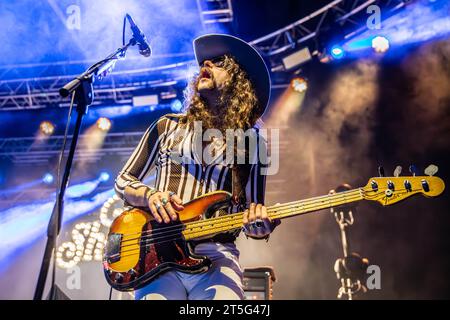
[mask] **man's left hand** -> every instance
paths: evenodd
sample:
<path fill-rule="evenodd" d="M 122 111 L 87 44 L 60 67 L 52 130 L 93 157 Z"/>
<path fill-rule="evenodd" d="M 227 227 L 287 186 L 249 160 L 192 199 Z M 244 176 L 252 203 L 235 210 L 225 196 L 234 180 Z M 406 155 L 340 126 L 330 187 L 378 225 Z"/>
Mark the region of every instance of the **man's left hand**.
<path fill-rule="evenodd" d="M 251 203 L 250 208 L 244 211 L 243 220 L 245 234 L 250 237 L 255 238 L 265 238 L 272 232 L 274 228 L 274 224 L 268 216 L 267 212 L 267 208 L 261 204 Z"/>

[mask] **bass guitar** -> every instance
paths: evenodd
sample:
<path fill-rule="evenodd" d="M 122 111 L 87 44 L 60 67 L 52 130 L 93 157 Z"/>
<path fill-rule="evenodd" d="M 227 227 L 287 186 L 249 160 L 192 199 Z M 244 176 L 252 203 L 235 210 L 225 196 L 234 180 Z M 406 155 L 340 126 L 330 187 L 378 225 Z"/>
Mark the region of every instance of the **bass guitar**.
<path fill-rule="evenodd" d="M 201 219 L 202 215 L 230 206 L 232 197 L 230 193 L 223 191 L 216 191 L 201 196 L 185 204 L 182 211 L 177 212 L 179 219 L 168 224 L 158 224 L 150 213 L 140 209 L 134 208 L 125 211 L 115 219 L 111 226 L 104 252 L 103 264 L 104 272 L 107 282 L 115 289 L 121 291 L 129 291 L 143 287 L 159 275 L 169 270 L 176 270 L 189 273 L 198 273 L 206 271 L 211 263 L 207 257 L 194 254 L 193 249 L 189 241 L 208 237 L 220 233 L 243 228 L 243 212 L 236 213 L 209 219 Z M 413 176 L 409 177 L 375 177 L 370 179 L 366 186 L 343 192 L 315 197 L 266 207 L 270 219 L 282 219 L 362 200 L 376 201 L 385 206 L 391 205 L 414 195 L 419 194 L 429 197 L 435 197 L 441 194 L 445 187 L 443 180 L 433 176 Z"/>

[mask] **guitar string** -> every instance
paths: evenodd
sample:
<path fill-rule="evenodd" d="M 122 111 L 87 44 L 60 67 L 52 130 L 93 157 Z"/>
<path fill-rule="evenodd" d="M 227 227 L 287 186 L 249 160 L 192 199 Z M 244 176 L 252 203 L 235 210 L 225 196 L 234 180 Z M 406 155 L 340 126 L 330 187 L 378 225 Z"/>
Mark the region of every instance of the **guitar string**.
<path fill-rule="evenodd" d="M 172 241 L 176 241 L 176 240 L 184 238 L 184 237 L 185 236 L 181 235 L 177 237 L 174 237 L 176 238 L 160 241 L 146 241 L 146 244 L 143 246 L 142 245 L 137 248 L 136 248 L 129 250 L 122 251 L 122 253 L 129 253 L 129 254 L 125 255 L 120 255 L 121 258 L 123 258 L 136 255 L 140 251 L 142 247 L 147 247 L 155 244 L 159 244 Z M 237 221 L 239 222 L 231 223 L 231 226 L 236 223 L 236 228 L 232 228 L 233 229 L 239 229 L 241 226 L 242 221 Z M 276 217 L 283 218 L 283 215 L 288 215 L 286 216 L 290 215 L 286 213 L 283 213 L 275 216 L 278 216 Z M 216 228 L 212 228 L 212 230 L 219 229 L 218 233 L 219 232 L 221 231 L 220 228 L 214 227 Z M 417 191 L 421 189 L 417 189 L 410 191 Z M 132 251 L 136 251 L 136 253 L 132 253 L 130 254 L 130 252 L 134 252 Z M 230 224 L 225 225 L 228 227 Z M 303 213 L 307 213 L 309 212 L 305 212 Z M 231 228 L 230 229 L 227 230 L 231 230 Z M 408 192 L 407 190 L 406 193 Z M 284 211 L 286 210 L 281 210 Z"/>
<path fill-rule="evenodd" d="M 290 207 L 295 204 L 300 204 L 303 202 L 308 202 L 313 203 L 321 200 L 328 197 L 343 197 L 347 194 L 358 192 L 358 194 L 362 190 L 363 194 L 365 191 L 362 188 L 358 189 L 354 189 L 347 191 L 342 192 L 332 195 L 327 195 L 316 197 L 311 198 L 303 200 L 299 200 L 285 203 L 284 204 L 271 206 L 267 208 L 268 212 L 272 211 L 286 207 Z M 208 221 L 211 221 L 223 219 L 225 216 L 203 220 L 198 221 L 190 222 L 184 225 L 189 224 L 193 226 L 195 225 L 208 224 Z M 145 231 L 127 234 L 124 234 L 121 236 L 140 235 L 138 234 L 152 233 L 152 230 Z M 175 225 L 177 226 L 172 226 L 168 227 L 158 228 L 160 231 L 164 230 L 168 230 L 179 227 L 179 225 Z M 242 214 L 241 212 L 230 214 L 225 217 L 231 217 L 235 215 Z"/>
<path fill-rule="evenodd" d="M 184 230 L 188 232 L 193 232 L 194 229 L 199 228 L 199 229 L 206 228 L 214 226 L 225 226 L 233 222 L 237 219 L 241 221 L 243 216 L 242 212 L 234 214 L 231 218 L 230 215 L 221 217 L 222 219 L 209 222 L 213 219 L 205 220 L 204 224 L 199 227 L 198 224 L 192 225 L 188 223 L 184 225 L 178 225 L 176 229 L 172 229 L 171 231 L 167 231 L 159 232 L 159 229 L 154 230 L 153 234 L 149 234 L 139 237 L 128 239 L 123 240 L 122 243 L 133 242 L 140 239 L 142 240 L 148 238 L 155 238 L 160 235 L 171 233 L 174 231 L 178 232 Z M 330 207 L 330 203 L 332 203 L 331 206 L 336 206 L 355 201 L 360 200 L 361 196 L 358 194 L 353 194 L 352 196 L 348 196 L 344 199 L 334 199 L 330 202 L 323 202 L 317 203 L 317 201 L 305 204 L 292 205 L 281 210 L 272 210 L 268 212 L 269 218 L 276 219 L 278 214 L 283 214 L 287 212 L 291 212 L 293 208 L 294 209 L 299 209 L 300 211 L 307 210 L 311 211 L 311 209 L 318 210 L 317 208 L 323 206 L 325 203 L 325 208 Z M 197 231 L 201 232 L 202 230 Z"/>
<path fill-rule="evenodd" d="M 377 192 L 373 190 L 365 190 L 366 186 L 354 189 L 337 193 L 314 197 L 302 200 L 297 200 L 267 207 L 268 212 L 281 208 L 286 207 L 290 207 L 294 204 L 300 204 L 305 202 L 309 202 L 313 203 L 320 200 L 324 198 L 337 197 L 345 197 L 346 194 L 357 192 L 362 192 L 367 199 L 373 198 L 385 192 L 380 190 L 380 191 L 372 195 L 369 195 L 368 192 Z M 242 214 L 242 212 L 238 212 L 224 216 L 202 220 L 189 222 L 183 225 L 192 225 L 209 224 L 208 220 L 209 221 L 220 220 L 226 217 L 231 217 L 237 215 Z M 122 236 L 139 235 L 153 232 L 153 230 L 144 231 L 127 234 L 123 234 Z M 176 229 L 180 227 L 180 225 L 158 228 L 159 231 L 165 230 Z M 408 192 L 408 190 L 404 189 L 398 189 L 397 192 L 404 191 Z M 420 191 L 420 189 L 414 189 L 409 192 Z M 128 240 L 134 240 L 133 238 Z"/>
<path fill-rule="evenodd" d="M 186 225 L 187 228 L 188 226 L 192 228 L 197 227 L 202 227 L 215 223 L 213 222 L 219 223 L 222 221 L 228 221 L 239 215 L 244 214 L 241 212 L 228 215 L 210 219 L 202 220 L 201 223 L 195 222 L 189 222 L 183 225 L 179 225 L 168 227 L 158 228 L 155 230 L 150 230 L 144 231 L 140 233 L 124 234 L 123 236 L 127 236 L 137 234 L 146 234 L 150 233 L 155 234 L 159 233 L 160 234 L 167 230 L 171 230 L 169 232 L 173 230 L 179 231 L 179 229 L 183 229 Z M 301 203 L 306 201 L 297 202 L 289 206 L 283 205 L 284 206 L 275 206 L 267 208 L 268 214 L 273 212 L 277 212 L 283 210 L 290 209 L 294 206 L 308 206 L 313 205 L 317 202 L 322 200 L 321 199 L 317 199 L 313 201 L 309 201 L 307 204 Z M 123 242 L 132 241 L 137 239 L 145 237 L 145 236 L 129 239 L 123 240 Z M 358 191 L 358 196 L 360 195 L 359 190 L 351 190 L 355 193 Z M 338 201 L 344 199 L 332 199 L 332 201 Z M 345 195 L 339 198 L 343 198 L 345 199 Z M 281 210 L 278 209 L 281 207 Z"/>
<path fill-rule="evenodd" d="M 162 237 L 156 237 L 152 239 L 145 241 L 144 245 L 140 244 L 132 244 L 120 247 L 123 248 L 129 246 L 138 246 L 138 248 L 123 251 L 120 253 L 126 253 L 131 252 L 136 250 L 140 252 L 140 248 L 149 246 L 153 244 L 157 244 L 169 241 L 173 241 L 185 237 L 185 235 L 181 235 L 172 239 L 160 241 L 157 240 L 167 237 L 171 235 L 167 235 Z M 218 227 L 216 226 L 207 231 L 218 230 L 211 233 L 217 233 L 223 231 L 222 229 L 228 230 L 237 229 L 242 226 L 242 221 L 229 220 L 222 225 Z M 284 210 L 279 210 L 285 213 L 276 214 L 271 217 L 274 218 L 281 218 L 291 215 L 291 212 Z M 235 225 L 239 225 L 233 229 L 229 227 Z M 312 211 L 303 212 L 303 214 L 306 213 L 317 210 L 310 210 Z M 421 189 L 415 189 L 411 191 L 417 191 Z M 131 256 L 129 255 L 121 256 L 122 257 Z M 313 207 L 306 210 L 309 210 L 315 208 Z M 328 205 L 322 209 L 329 207 Z M 195 234 L 196 232 L 189 231 Z M 316 209 L 319 210 L 321 209 Z M 197 231 L 200 232 L 202 231 Z M 135 254 L 130 254 L 133 255 Z"/>
<path fill-rule="evenodd" d="M 233 219 L 225 221 L 219 224 L 212 224 L 210 229 L 207 231 L 221 230 L 221 228 L 226 228 L 233 225 L 238 224 L 242 225 L 242 212 L 241 217 L 237 217 L 240 219 Z M 166 237 L 179 234 L 179 232 L 176 233 L 173 233 L 162 236 L 161 237 L 159 233 L 157 237 L 146 236 L 151 239 L 145 240 L 144 245 L 157 243 L 159 239 L 166 238 Z M 275 218 L 290 213 L 292 208 L 288 208 L 283 210 L 277 211 L 273 214 L 272 214 L 271 218 Z M 300 211 L 314 209 L 318 206 L 320 209 L 320 205 L 316 205 L 309 206 L 299 206 L 293 207 L 302 210 Z M 135 243 L 133 244 L 129 244 L 120 247 L 123 248 L 133 246 L 142 246 L 142 244 Z M 202 229 L 196 232 L 192 230 L 195 228 L 187 228 L 183 230 L 189 232 L 194 233 L 202 232 Z M 355 201 L 356 200 L 360 199 L 359 196 L 354 196 L 348 198 Z M 140 239 L 135 237 L 136 242 Z M 129 252 L 126 250 L 121 253 Z M 218 232 L 210 232 L 213 234 Z M 141 243 L 143 238 L 145 237 L 141 237 Z M 128 241 L 132 241 L 131 239 L 127 239 Z M 306 213 L 305 211 L 301 213 Z M 328 205 L 324 208 L 328 207 Z"/>

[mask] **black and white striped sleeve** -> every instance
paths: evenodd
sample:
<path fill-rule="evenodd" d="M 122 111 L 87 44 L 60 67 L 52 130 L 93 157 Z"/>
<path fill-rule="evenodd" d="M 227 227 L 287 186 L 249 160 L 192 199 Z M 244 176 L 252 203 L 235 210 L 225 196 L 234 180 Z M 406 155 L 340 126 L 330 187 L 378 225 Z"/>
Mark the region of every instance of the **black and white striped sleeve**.
<path fill-rule="evenodd" d="M 161 128 L 164 124 L 164 117 L 163 117 L 151 124 L 144 134 L 139 143 L 121 171 L 120 172 L 115 181 L 115 190 L 117 195 L 126 201 L 124 191 L 127 186 L 137 190 L 137 189 L 142 188 L 148 189 L 150 188 L 141 182 L 147 174 L 153 167 L 157 158 L 161 140 L 163 134 L 160 134 Z"/>

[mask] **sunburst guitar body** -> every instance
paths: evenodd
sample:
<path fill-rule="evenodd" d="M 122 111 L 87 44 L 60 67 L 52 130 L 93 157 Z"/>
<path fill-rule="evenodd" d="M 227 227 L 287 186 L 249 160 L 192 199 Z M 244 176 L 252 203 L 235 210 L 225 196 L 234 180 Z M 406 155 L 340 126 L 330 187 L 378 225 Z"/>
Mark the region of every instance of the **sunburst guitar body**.
<path fill-rule="evenodd" d="M 125 211 L 115 219 L 110 228 L 103 263 L 106 278 L 109 284 L 118 290 L 123 291 L 134 290 L 140 288 L 165 271 L 172 269 L 190 273 L 198 273 L 206 271 L 211 263 L 207 257 L 195 255 L 192 247 L 186 240 L 186 236 L 182 233 L 186 230 L 185 223 L 190 222 L 199 222 L 204 214 L 208 215 L 216 210 L 229 206 L 231 196 L 228 192 L 220 191 L 197 198 L 184 205 L 184 209 L 178 212 L 178 219 L 168 224 L 159 224 L 149 212 L 136 208 Z M 199 234 L 195 239 L 203 237 Z"/>

